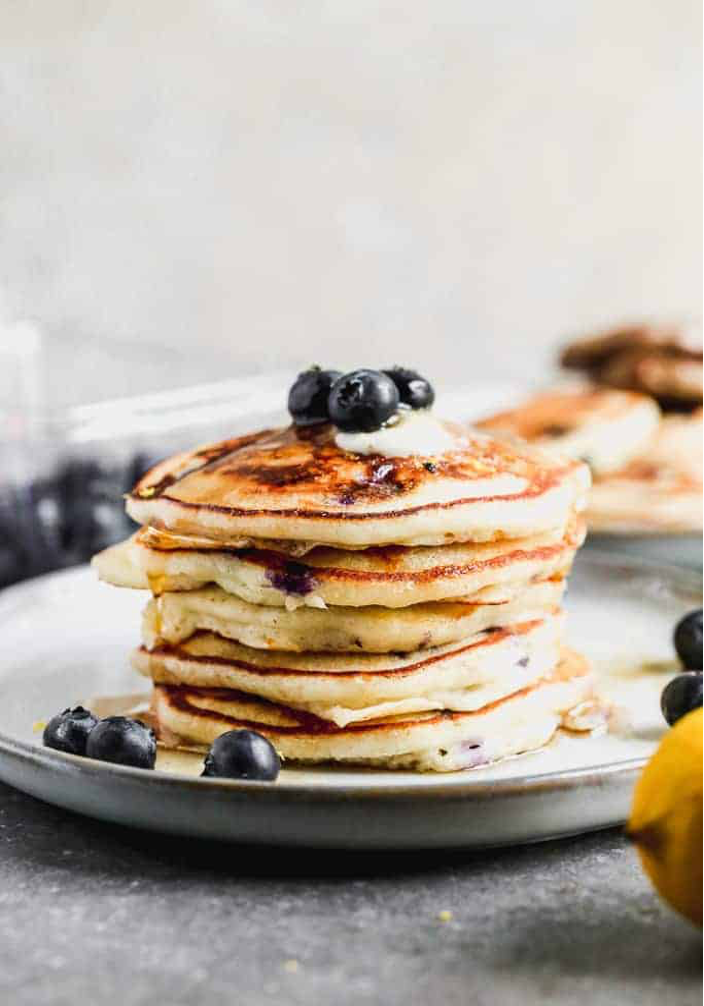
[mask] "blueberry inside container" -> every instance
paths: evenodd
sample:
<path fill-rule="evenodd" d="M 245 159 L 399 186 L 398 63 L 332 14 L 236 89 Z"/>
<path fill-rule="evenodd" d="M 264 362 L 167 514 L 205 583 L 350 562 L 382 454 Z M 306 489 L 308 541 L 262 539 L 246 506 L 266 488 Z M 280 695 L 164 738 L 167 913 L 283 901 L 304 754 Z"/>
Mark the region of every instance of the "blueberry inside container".
<path fill-rule="evenodd" d="M 246 432 L 254 421 L 271 421 L 272 413 L 281 413 L 281 423 L 287 422 L 279 390 L 290 383 L 291 375 L 275 373 L 55 410 L 45 410 L 35 403 L 28 407 L 26 394 L 0 404 L 0 589 L 25 579 L 86 562 L 100 549 L 125 538 L 137 527 L 125 513 L 123 497 L 150 467 L 186 444 L 202 443 Z"/>

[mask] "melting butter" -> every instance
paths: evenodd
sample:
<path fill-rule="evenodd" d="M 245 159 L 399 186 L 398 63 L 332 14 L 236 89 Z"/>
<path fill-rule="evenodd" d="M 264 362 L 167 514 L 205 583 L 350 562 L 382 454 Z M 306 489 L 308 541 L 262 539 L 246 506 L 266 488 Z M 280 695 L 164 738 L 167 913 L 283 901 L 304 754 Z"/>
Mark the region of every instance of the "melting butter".
<path fill-rule="evenodd" d="M 405 410 L 401 411 L 386 425 L 374 432 L 346 433 L 339 430 L 335 436 L 335 442 L 341 449 L 363 455 L 379 455 L 388 457 L 435 456 L 466 446 L 466 438 L 460 435 L 459 429 L 455 433 L 450 426 L 433 416 L 429 410 Z"/>

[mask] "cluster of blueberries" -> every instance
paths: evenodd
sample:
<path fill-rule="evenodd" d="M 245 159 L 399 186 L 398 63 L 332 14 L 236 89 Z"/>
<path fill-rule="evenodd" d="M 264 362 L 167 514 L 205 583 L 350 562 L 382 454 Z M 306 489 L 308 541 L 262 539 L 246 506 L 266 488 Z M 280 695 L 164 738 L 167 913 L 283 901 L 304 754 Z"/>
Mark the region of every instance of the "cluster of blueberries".
<path fill-rule="evenodd" d="M 382 370 L 360 369 L 344 374 L 338 371 L 313 367 L 299 375 L 289 392 L 288 408 L 295 425 L 302 426 L 331 422 L 340 430 L 347 433 L 373 432 L 379 429 L 403 406 L 413 409 L 429 408 L 433 403 L 435 395 L 430 383 L 414 370 L 398 367 Z"/>
<path fill-rule="evenodd" d="M 703 696 L 702 669 L 703 663 L 702 608 L 689 613 L 677 624 L 674 634 L 674 643 L 677 654 L 683 666 L 683 671 L 670 681 L 663 690 L 661 698 L 661 708 L 667 724 L 672 725 L 689 712 L 702 706 Z"/>
<path fill-rule="evenodd" d="M 121 765 L 144 769 L 154 769 L 157 749 L 156 735 L 152 729 L 139 720 L 123 716 L 111 716 L 101 719 L 81 706 L 66 709 L 52 718 L 44 728 L 43 743 L 47 747 L 67 753 Z M 202 776 L 209 777 L 272 781 L 277 778 L 280 770 L 280 759 L 275 749 L 267 739 L 259 733 L 248 730 L 233 730 L 220 735 L 213 743 L 205 759 Z"/>
<path fill-rule="evenodd" d="M 153 456 L 136 451 L 128 458 L 105 461 L 89 457 L 71 457 L 41 478 L 19 486 L 0 485 L 0 588 L 43 573 L 85 562 L 95 553 L 130 534 L 134 527 L 122 504 L 122 497 L 154 462 Z"/>

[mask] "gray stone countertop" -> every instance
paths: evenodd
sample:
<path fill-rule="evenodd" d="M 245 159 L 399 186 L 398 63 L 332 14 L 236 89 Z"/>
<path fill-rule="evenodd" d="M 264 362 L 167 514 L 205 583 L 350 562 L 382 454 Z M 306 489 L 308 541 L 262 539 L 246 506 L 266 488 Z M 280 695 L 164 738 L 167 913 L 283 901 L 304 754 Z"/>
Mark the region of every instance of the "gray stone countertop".
<path fill-rule="evenodd" d="M 0 1002 L 9 1006 L 185 1005 L 214 1003 L 337 1006 L 372 1004 L 477 1004 L 608 1004 L 612 1006 L 701 1003 L 701 937 L 657 899 L 639 868 L 635 853 L 617 830 L 528 847 L 470 853 L 370 855 L 227 847 L 159 837 L 81 819 L 0 785 Z"/>

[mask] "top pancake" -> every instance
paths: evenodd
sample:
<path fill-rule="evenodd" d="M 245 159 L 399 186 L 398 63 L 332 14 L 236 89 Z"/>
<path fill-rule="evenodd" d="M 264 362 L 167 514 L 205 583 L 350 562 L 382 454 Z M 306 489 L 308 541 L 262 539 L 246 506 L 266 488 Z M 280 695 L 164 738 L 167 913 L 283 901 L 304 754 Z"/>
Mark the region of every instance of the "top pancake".
<path fill-rule="evenodd" d="M 552 457 L 525 445 L 506 444 L 453 424 L 445 424 L 457 445 L 441 455 L 397 457 L 352 454 L 335 445 L 335 429 L 329 425 L 264 431 L 211 445 L 166 460 L 144 475 L 128 498 L 127 511 L 139 523 L 225 543 L 241 542 L 247 538 L 320 543 L 350 548 L 389 544 L 436 545 L 454 541 L 485 541 L 518 537 L 564 527 L 575 509 L 581 508 L 589 482 L 588 468 L 578 461 Z"/>

